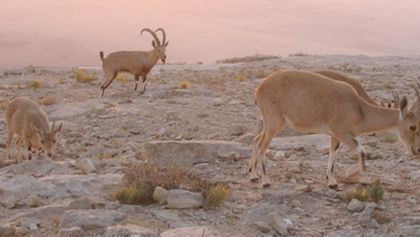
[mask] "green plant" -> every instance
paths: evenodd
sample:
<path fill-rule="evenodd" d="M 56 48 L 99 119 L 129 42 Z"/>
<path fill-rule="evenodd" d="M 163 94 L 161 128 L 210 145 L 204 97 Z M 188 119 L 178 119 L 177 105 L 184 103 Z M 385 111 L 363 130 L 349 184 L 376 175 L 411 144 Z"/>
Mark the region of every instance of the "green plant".
<path fill-rule="evenodd" d="M 383 195 L 384 197 L 385 190 L 383 185 L 379 179 L 377 179 L 371 186 L 367 188 L 367 190 L 371 201 L 377 202 L 383 200 Z"/>
<path fill-rule="evenodd" d="M 115 79 L 117 81 L 120 83 L 125 84 L 129 83 L 129 80 L 126 74 L 122 73 L 118 73 Z"/>
<path fill-rule="evenodd" d="M 355 189 L 350 191 L 346 193 L 345 198 L 346 201 L 349 202 L 353 199 L 356 199 L 360 201 L 368 201 L 369 199 L 369 194 L 365 188 L 357 188 Z"/>
<path fill-rule="evenodd" d="M 210 189 L 206 192 L 204 206 L 205 209 L 214 209 L 219 207 L 223 205 L 225 201 L 229 198 L 230 194 L 230 189 L 227 185 L 221 184 L 217 184 L 214 186 L 210 187 Z"/>

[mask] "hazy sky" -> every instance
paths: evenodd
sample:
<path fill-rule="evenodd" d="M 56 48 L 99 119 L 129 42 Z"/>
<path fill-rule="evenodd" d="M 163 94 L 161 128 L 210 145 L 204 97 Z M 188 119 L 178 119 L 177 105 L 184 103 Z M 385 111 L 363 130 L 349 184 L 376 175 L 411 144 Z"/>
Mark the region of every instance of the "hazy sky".
<path fill-rule="evenodd" d="M 169 42 L 167 52 L 168 62 L 211 62 L 221 58 L 250 55 L 255 53 L 266 54 L 285 55 L 298 52 L 324 54 L 413 55 L 420 55 L 420 1 L 415 0 L 229 0 L 51 0 L 0 0 L 0 67 L 17 67 L 29 65 L 56 66 L 95 66 L 101 64 L 97 53 L 103 49 L 106 54 L 112 51 L 123 50 L 151 50 L 151 39 L 149 35 L 140 36 L 140 30 L 144 27 L 156 28 L 161 26 L 166 29 Z"/>

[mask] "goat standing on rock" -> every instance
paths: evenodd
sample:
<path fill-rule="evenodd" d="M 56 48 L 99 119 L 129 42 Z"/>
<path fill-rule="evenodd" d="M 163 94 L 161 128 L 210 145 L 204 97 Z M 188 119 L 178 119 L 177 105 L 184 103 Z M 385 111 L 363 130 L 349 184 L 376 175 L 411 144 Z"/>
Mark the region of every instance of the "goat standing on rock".
<path fill-rule="evenodd" d="M 105 91 L 116 77 L 119 72 L 128 72 L 134 75 L 135 83 L 135 90 L 137 90 L 138 82 L 141 75 L 142 79 L 142 83 L 141 94 L 144 94 L 146 87 L 146 76 L 157 62 L 160 58 L 165 65 L 166 57 L 165 52 L 169 42 L 166 42 L 166 32 L 161 28 L 159 28 L 154 32 L 148 28 L 143 28 L 141 34 L 145 31 L 150 33 L 153 37 L 152 45 L 154 49 L 150 51 L 121 51 L 110 53 L 105 59 L 102 50 L 100 53 L 105 79 L 101 86 L 103 96 Z M 156 34 L 157 31 L 162 31 L 162 44 Z"/>

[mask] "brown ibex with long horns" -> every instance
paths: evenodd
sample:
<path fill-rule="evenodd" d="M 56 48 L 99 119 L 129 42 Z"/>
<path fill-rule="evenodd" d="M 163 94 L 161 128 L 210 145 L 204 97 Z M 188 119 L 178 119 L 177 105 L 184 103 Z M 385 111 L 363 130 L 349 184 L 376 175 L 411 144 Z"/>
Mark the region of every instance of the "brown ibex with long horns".
<path fill-rule="evenodd" d="M 116 77 L 119 72 L 128 72 L 134 75 L 135 83 L 135 90 L 137 90 L 140 75 L 142 78 L 142 84 L 141 93 L 144 94 L 146 87 L 146 81 L 147 75 L 160 58 L 163 64 L 166 60 L 166 56 L 165 52 L 169 42 L 166 42 L 166 34 L 163 28 L 159 28 L 155 31 L 153 31 L 148 28 L 141 29 L 141 34 L 145 31 L 150 33 L 154 39 L 152 42 L 153 50 L 147 51 L 119 51 L 111 53 L 105 58 L 102 50 L 100 53 L 105 79 L 101 86 L 103 96 L 105 91 Z M 162 34 L 162 43 L 156 34 L 159 30 Z"/>

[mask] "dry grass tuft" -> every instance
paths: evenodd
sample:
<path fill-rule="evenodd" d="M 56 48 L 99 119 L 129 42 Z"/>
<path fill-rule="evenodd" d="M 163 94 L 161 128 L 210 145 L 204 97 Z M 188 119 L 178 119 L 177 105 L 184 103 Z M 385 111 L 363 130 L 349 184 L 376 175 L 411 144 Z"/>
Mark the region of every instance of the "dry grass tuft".
<path fill-rule="evenodd" d="M 230 195 L 230 190 L 228 186 L 223 184 L 217 184 L 199 177 L 186 171 L 183 167 L 171 166 L 163 167 L 145 163 L 140 165 L 127 169 L 123 181 L 124 179 L 123 187 L 115 194 L 115 198 L 119 200 L 123 203 L 136 204 L 149 204 L 153 202 L 152 195 L 155 188 L 159 186 L 169 190 L 179 188 L 195 192 L 201 192 L 205 198 L 205 207 L 208 209 L 220 207 Z"/>
<path fill-rule="evenodd" d="M 118 74 L 115 79 L 117 81 L 120 83 L 125 84 L 129 83 L 129 80 L 126 74 L 122 73 L 118 73 Z"/>
<path fill-rule="evenodd" d="M 185 80 L 182 80 L 178 85 L 178 89 L 188 89 L 192 87 L 192 85 L 189 81 Z"/>
<path fill-rule="evenodd" d="M 374 183 L 367 187 L 360 187 L 350 191 L 346 193 L 344 199 L 349 203 L 352 199 L 356 199 L 360 201 L 369 201 L 378 202 L 382 200 L 385 192 L 385 189 L 381 181 L 379 179 L 374 182 Z"/>
<path fill-rule="evenodd" d="M 115 194 L 115 198 L 124 204 L 149 204 L 153 203 L 153 192 L 155 187 L 151 184 L 147 182 L 143 181 L 139 181 L 139 182 L 130 185 L 126 187 L 124 187 Z"/>
<path fill-rule="evenodd" d="M 224 203 L 229 197 L 231 192 L 230 188 L 226 185 L 222 184 L 215 184 L 217 185 L 211 187 L 207 192 L 205 196 L 204 209 L 215 209 L 222 206 Z"/>
<path fill-rule="evenodd" d="M 247 80 L 247 76 L 246 75 L 242 73 L 238 73 L 235 78 L 237 81 L 243 81 Z"/>
<path fill-rule="evenodd" d="M 43 97 L 37 100 L 38 103 L 42 105 L 47 106 L 55 104 L 58 102 L 58 99 L 54 97 L 45 96 L 47 97 Z"/>
<path fill-rule="evenodd" d="M 83 83 L 90 83 L 95 80 L 97 79 L 96 75 L 91 74 L 85 70 L 83 69 L 77 69 L 73 70 L 73 76 L 78 82 Z"/>
<path fill-rule="evenodd" d="M 27 85 L 28 88 L 37 89 L 41 88 L 43 86 L 43 82 L 40 80 L 32 80 L 28 82 Z"/>

